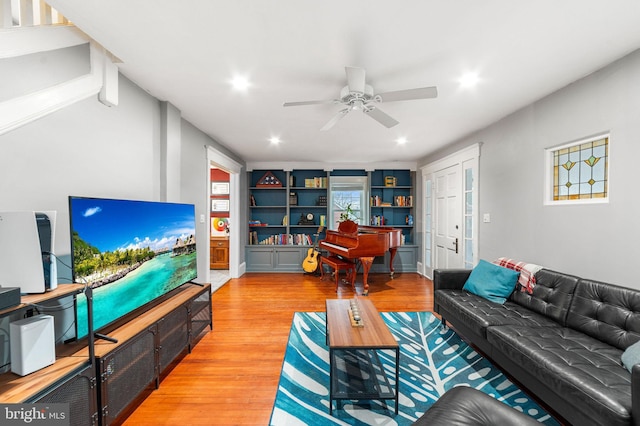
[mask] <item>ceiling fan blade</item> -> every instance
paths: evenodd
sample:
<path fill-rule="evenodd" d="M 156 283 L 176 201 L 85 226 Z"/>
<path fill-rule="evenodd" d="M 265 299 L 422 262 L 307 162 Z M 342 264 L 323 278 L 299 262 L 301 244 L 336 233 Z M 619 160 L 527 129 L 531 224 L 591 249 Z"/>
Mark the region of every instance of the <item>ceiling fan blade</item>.
<path fill-rule="evenodd" d="M 380 102 L 389 102 L 410 100 L 423 99 L 436 98 L 438 94 L 437 91 L 437 87 L 428 87 L 411 89 L 382 93 L 375 96 L 376 100 Z"/>
<path fill-rule="evenodd" d="M 314 105 L 323 104 L 331 104 L 339 102 L 340 101 L 334 100 L 315 100 L 313 101 L 307 101 L 291 102 L 287 102 L 283 103 L 283 107 L 296 106 Z"/>
<path fill-rule="evenodd" d="M 390 128 L 400 123 L 390 116 L 379 109 L 374 107 L 371 107 L 362 111 L 386 127 Z"/>
<path fill-rule="evenodd" d="M 355 67 L 350 67 L 345 67 L 347 78 L 347 84 L 350 92 L 354 92 L 358 93 L 363 94 L 365 90 L 365 71 L 363 68 Z"/>
<path fill-rule="evenodd" d="M 352 109 L 348 108 L 347 108 L 340 110 L 337 114 L 332 117 L 332 119 L 321 128 L 321 131 L 325 131 L 329 130 L 348 113 Z"/>

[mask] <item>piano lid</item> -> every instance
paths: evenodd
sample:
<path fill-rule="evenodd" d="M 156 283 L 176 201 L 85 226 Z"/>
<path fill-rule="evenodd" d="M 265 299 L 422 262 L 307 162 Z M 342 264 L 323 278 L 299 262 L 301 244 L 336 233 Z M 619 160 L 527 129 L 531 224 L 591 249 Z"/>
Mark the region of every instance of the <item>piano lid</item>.
<path fill-rule="evenodd" d="M 358 224 L 355 222 L 351 220 L 345 220 L 341 222 L 340 221 L 338 228 L 338 232 L 345 234 L 357 234 L 358 230 Z"/>

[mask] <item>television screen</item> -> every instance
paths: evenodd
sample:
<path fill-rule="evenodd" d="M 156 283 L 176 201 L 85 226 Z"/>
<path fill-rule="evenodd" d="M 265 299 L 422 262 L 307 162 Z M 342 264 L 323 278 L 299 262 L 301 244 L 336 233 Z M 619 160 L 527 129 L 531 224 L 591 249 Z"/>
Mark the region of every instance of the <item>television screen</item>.
<path fill-rule="evenodd" d="M 74 282 L 87 284 L 93 288 L 93 329 L 98 330 L 191 280 L 197 277 L 195 233 L 195 205 L 172 203 L 77 197 L 69 197 L 73 274 Z M 88 334 L 86 298 L 83 294 L 78 296 L 76 306 L 76 336 L 79 340 Z"/>

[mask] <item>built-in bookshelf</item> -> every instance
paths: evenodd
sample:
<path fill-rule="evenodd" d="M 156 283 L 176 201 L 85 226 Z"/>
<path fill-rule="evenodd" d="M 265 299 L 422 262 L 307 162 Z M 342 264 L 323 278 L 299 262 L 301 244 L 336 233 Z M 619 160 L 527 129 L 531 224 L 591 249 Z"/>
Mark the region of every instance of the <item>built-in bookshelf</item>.
<path fill-rule="evenodd" d="M 409 170 L 376 170 L 370 173 L 370 225 L 377 226 L 388 226 L 402 229 L 403 245 L 414 245 L 414 234 L 413 230 L 415 221 L 414 212 L 414 185 L 415 173 Z"/>
<path fill-rule="evenodd" d="M 327 227 L 329 189 L 332 176 L 367 176 L 370 183 L 370 224 L 376 226 L 388 226 L 402 229 L 402 246 L 398 250 L 395 264 L 396 270 L 416 271 L 417 247 L 414 240 L 414 188 L 415 172 L 408 170 L 391 170 L 357 171 L 335 170 L 330 173 L 320 169 L 298 169 L 293 171 L 277 170 L 253 170 L 248 173 L 249 192 L 248 203 L 249 232 L 246 249 L 247 271 L 267 271 L 300 272 L 309 248 L 317 241 L 324 238 L 325 231 L 318 233 L 320 226 Z M 375 261 L 372 271 L 387 271 L 388 255 Z"/>
<path fill-rule="evenodd" d="M 324 226 L 326 221 L 327 207 L 327 173 L 322 170 L 295 170 L 291 171 L 275 170 L 255 170 L 249 173 L 250 190 L 249 199 L 249 245 L 290 245 L 309 246 L 313 244 L 314 236 L 320 225 Z"/>

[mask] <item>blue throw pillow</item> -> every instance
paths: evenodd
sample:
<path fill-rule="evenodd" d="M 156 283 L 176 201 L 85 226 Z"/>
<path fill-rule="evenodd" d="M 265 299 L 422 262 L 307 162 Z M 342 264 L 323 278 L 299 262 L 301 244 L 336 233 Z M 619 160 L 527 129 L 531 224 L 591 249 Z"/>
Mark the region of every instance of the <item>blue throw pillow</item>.
<path fill-rule="evenodd" d="M 499 304 L 503 304 L 513 291 L 520 273 L 514 270 L 491 263 L 481 259 L 478 264 L 472 271 L 463 288 L 465 290 Z"/>
<path fill-rule="evenodd" d="M 624 365 L 630 373 L 634 365 L 640 363 L 640 340 L 634 344 L 628 347 L 621 356 L 621 360 Z"/>

